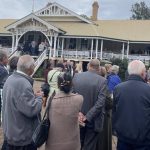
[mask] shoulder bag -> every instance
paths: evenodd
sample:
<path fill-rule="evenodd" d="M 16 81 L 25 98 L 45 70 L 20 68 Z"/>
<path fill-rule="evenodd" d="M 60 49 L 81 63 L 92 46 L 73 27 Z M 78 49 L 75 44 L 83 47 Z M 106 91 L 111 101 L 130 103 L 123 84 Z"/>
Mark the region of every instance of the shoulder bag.
<path fill-rule="evenodd" d="M 36 146 L 37 148 L 41 146 L 47 141 L 49 132 L 50 125 L 49 112 L 50 107 L 51 103 L 52 100 L 55 95 L 55 90 L 50 97 L 48 103 L 48 104 L 45 111 L 44 115 L 41 122 L 39 124 L 34 132 L 32 137 L 32 141 L 35 147 Z"/>

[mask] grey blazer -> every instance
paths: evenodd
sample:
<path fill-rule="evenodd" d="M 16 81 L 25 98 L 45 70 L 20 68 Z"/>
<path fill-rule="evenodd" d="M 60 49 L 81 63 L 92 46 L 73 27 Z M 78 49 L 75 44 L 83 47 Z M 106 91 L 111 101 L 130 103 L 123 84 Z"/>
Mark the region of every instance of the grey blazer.
<path fill-rule="evenodd" d="M 105 109 L 105 102 L 107 87 L 106 79 L 100 76 L 95 72 L 89 71 L 81 73 L 76 73 L 73 79 L 73 88 L 74 92 L 76 92 L 82 95 L 84 99 L 81 111 L 85 116 L 86 114 L 87 122 L 87 126 L 94 129 L 96 132 L 100 132 L 102 130 L 103 126 L 104 117 Z"/>

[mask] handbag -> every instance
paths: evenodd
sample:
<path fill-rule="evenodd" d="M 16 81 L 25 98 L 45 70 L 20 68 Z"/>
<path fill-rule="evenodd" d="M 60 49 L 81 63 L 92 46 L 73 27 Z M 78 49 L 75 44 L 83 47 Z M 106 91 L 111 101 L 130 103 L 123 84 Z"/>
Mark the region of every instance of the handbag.
<path fill-rule="evenodd" d="M 49 110 L 51 103 L 52 100 L 56 93 L 55 94 L 55 90 L 50 97 L 48 103 L 48 104 L 44 113 L 44 115 L 42 119 L 42 120 L 37 127 L 32 136 L 32 141 L 35 147 L 36 146 L 37 148 L 41 146 L 47 141 L 49 132 L 50 124 L 49 114 Z"/>

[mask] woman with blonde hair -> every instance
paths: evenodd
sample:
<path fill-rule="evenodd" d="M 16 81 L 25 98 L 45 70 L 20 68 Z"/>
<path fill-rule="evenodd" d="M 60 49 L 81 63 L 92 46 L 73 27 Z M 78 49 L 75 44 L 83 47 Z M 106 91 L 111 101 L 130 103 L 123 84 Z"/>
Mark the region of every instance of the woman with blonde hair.
<path fill-rule="evenodd" d="M 76 73 L 80 73 L 83 72 L 82 63 L 83 62 L 80 62 L 76 64 L 76 68 L 75 71 Z"/>

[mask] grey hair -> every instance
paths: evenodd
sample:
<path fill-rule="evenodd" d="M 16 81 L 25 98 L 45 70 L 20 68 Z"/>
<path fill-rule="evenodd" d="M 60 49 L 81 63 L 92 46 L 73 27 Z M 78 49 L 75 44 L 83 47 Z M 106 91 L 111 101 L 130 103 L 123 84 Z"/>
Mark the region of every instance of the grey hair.
<path fill-rule="evenodd" d="M 27 73 L 27 71 L 33 67 L 34 67 L 34 59 L 29 55 L 24 55 L 20 57 L 17 64 L 17 70 L 21 71 L 25 73 Z"/>
<path fill-rule="evenodd" d="M 144 69 L 145 71 L 145 66 L 143 62 L 139 60 L 135 60 L 131 62 L 130 62 L 128 66 L 128 71 L 129 75 L 133 74 L 137 75 L 141 75 L 143 72 Z"/>
<path fill-rule="evenodd" d="M 7 57 L 7 52 L 3 50 L 0 50 L 0 62 L 4 61 L 2 60 Z"/>
<path fill-rule="evenodd" d="M 115 65 L 113 65 L 111 69 L 112 69 L 112 73 L 117 74 L 118 74 L 119 70 L 119 66 Z"/>

